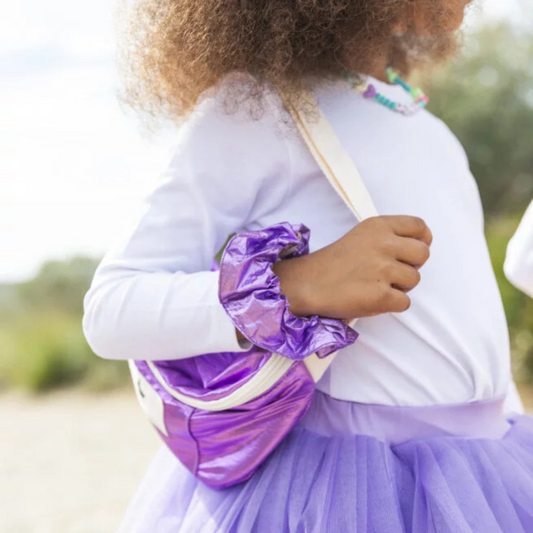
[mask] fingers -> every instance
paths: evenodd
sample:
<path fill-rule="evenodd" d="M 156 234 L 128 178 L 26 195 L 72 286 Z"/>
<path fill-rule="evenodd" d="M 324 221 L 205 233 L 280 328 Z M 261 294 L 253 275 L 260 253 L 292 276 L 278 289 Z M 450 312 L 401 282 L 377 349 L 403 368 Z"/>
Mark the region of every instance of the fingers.
<path fill-rule="evenodd" d="M 418 270 L 406 264 L 402 263 L 397 263 L 396 265 L 394 278 L 391 286 L 403 292 L 407 292 L 415 288 L 420 282 L 421 276 Z"/>
<path fill-rule="evenodd" d="M 394 312 L 399 313 L 407 311 L 411 305 L 411 300 L 407 294 L 400 290 L 394 288 L 390 288 L 387 292 L 387 298 L 386 304 L 387 312 Z"/>
<path fill-rule="evenodd" d="M 410 238 L 400 237 L 396 237 L 394 244 L 395 257 L 397 260 L 417 268 L 419 268 L 427 262 L 430 256 L 430 247 L 424 242 Z"/>
<path fill-rule="evenodd" d="M 426 224 L 424 220 L 418 217 L 406 216 L 386 216 L 385 218 L 389 223 L 394 233 L 401 237 L 406 237 L 416 239 L 423 242 L 428 246 L 431 245 L 433 238 L 432 234 L 429 228 Z"/>

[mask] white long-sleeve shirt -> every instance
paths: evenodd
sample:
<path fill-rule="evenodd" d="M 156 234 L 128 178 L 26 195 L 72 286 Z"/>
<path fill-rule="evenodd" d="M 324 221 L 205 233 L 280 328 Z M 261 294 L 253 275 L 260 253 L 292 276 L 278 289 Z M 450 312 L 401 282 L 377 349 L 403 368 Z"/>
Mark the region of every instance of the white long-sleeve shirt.
<path fill-rule="evenodd" d="M 127 236 L 105 255 L 85 299 L 84 331 L 91 347 L 101 357 L 115 359 L 173 359 L 220 351 L 241 351 L 248 348 L 238 343 L 234 327 L 217 299 L 218 273 L 209 271 L 213 257 L 230 233 L 258 229 L 280 222 L 303 223 L 311 229 L 311 253 L 341 237 L 358 223 L 324 177 L 296 131 L 282 121 L 279 101 L 272 95 L 261 119 L 253 120 L 244 110 L 228 115 L 214 98 L 205 99 L 182 129 L 173 159 L 144 204 L 144 211 Z M 422 281 L 410 294 L 413 303 L 409 311 L 358 320 L 356 330 L 361 334 L 355 344 L 341 351 L 317 387 L 336 398 L 371 403 L 399 405 L 423 405 L 464 402 L 504 395 L 510 383 L 510 353 L 507 326 L 484 235 L 482 206 L 463 148 L 446 126 L 424 109 L 412 117 L 401 116 L 372 101 L 366 100 L 342 80 L 318 90 L 319 105 L 356 164 L 381 215 L 409 214 L 424 218 L 434 235 L 430 261 L 421 269 Z M 373 80 L 381 93 L 395 101 L 409 102 L 409 97 L 400 87 Z"/>
<path fill-rule="evenodd" d="M 504 267 L 504 271 L 509 281 L 519 289 L 533 298 L 533 201 L 526 212 L 515 234 L 509 243 Z"/>

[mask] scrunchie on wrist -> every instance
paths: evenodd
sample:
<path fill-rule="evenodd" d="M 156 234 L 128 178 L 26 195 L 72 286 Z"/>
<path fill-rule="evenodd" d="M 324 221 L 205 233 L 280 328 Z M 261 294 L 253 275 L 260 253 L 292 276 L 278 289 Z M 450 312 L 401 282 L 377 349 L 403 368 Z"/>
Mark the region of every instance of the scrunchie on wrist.
<path fill-rule="evenodd" d="M 321 358 L 355 342 L 359 335 L 343 320 L 315 316 L 301 317 L 292 314 L 286 296 L 282 294 L 279 280 L 272 269 L 272 265 L 280 258 L 297 257 L 309 253 L 310 230 L 303 224 L 294 225 L 284 222 L 256 231 L 248 231 L 237 234 L 229 242 L 223 253 L 220 264 L 219 281 L 219 300 L 233 323 L 242 334 L 256 346 L 294 360 L 300 360 L 314 353 Z"/>

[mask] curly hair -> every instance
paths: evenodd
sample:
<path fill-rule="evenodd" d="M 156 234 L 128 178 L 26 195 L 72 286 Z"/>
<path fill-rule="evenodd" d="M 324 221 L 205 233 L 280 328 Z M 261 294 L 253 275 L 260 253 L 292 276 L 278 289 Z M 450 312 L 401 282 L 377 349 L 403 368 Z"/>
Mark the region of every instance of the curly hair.
<path fill-rule="evenodd" d="M 389 65 L 405 75 L 424 62 L 436 62 L 450 55 L 455 48 L 458 32 L 447 30 L 447 22 L 453 15 L 449 0 L 415 0 L 424 5 L 431 27 L 425 36 L 417 36 L 409 22 L 402 32 L 398 32 L 399 23 L 404 22 L 413 0 L 121 0 L 118 6 L 119 54 L 119 68 L 122 78 L 121 98 L 126 104 L 155 118 L 162 117 L 179 121 L 191 111 L 202 94 L 209 89 L 220 87 L 222 80 L 231 73 L 245 73 L 251 81 L 241 85 L 227 97 L 231 104 L 260 102 L 267 82 L 281 88 L 297 105 L 304 89 L 322 80 L 338 80 L 343 68 L 358 73 L 371 73 L 377 57 L 386 58 Z"/>

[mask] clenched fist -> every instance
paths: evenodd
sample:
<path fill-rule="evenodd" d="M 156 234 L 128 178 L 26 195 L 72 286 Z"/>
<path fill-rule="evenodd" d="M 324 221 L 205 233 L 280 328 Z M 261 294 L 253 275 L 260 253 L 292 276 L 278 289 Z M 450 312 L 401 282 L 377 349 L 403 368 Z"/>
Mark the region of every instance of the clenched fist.
<path fill-rule="evenodd" d="M 291 312 L 299 316 L 315 315 L 348 320 L 356 318 L 373 316 L 389 312 L 403 312 L 410 307 L 411 302 L 407 293 L 419 284 L 421 279 L 419 268 L 429 259 L 432 233 L 422 219 L 409 216 L 378 216 L 361 222 L 340 239 L 317 251 L 304 256 L 278 261 L 273 266 L 274 273 L 278 276 L 283 294 L 287 297 Z"/>

